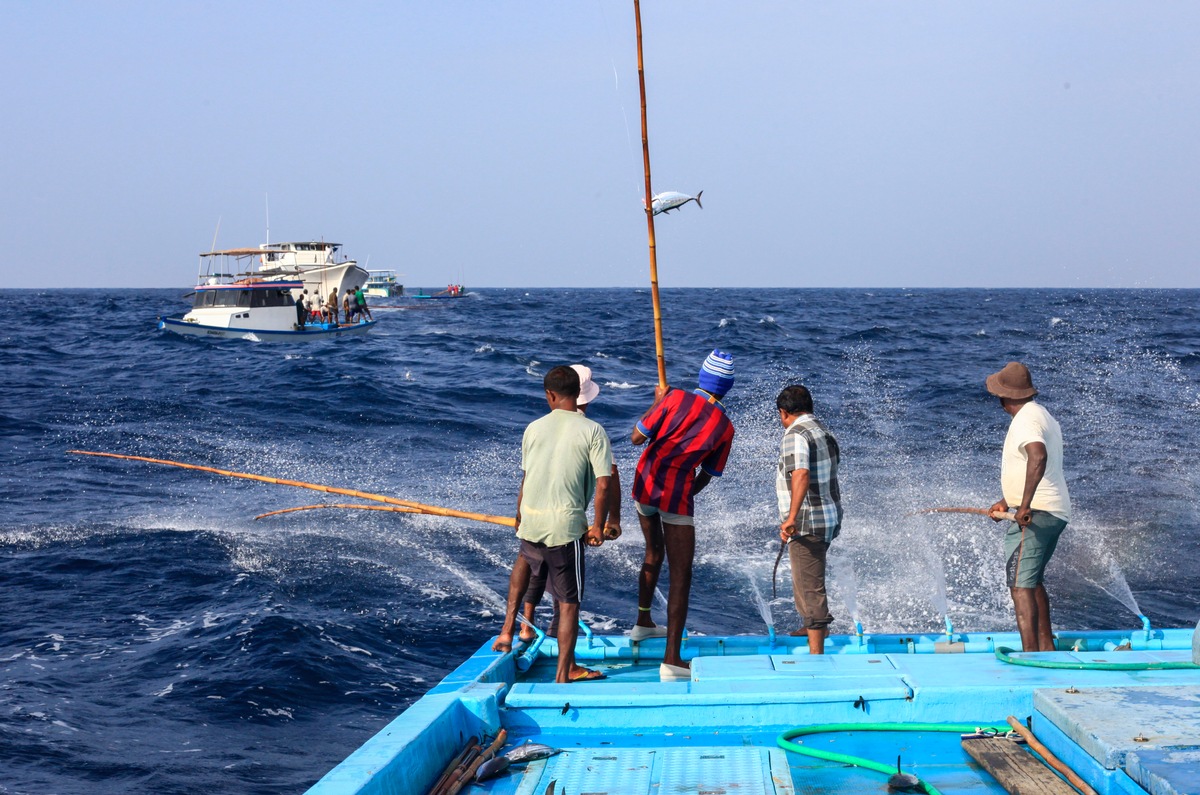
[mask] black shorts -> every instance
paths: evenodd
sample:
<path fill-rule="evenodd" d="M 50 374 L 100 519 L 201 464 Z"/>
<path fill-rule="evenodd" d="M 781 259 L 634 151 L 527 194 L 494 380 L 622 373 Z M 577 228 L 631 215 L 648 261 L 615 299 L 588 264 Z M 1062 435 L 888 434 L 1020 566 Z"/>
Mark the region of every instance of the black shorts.
<path fill-rule="evenodd" d="M 546 588 L 556 601 L 569 604 L 577 604 L 581 603 L 584 587 L 584 552 L 582 539 L 560 546 L 551 547 L 521 539 L 520 554 L 531 566 L 531 580 L 545 579 Z"/>

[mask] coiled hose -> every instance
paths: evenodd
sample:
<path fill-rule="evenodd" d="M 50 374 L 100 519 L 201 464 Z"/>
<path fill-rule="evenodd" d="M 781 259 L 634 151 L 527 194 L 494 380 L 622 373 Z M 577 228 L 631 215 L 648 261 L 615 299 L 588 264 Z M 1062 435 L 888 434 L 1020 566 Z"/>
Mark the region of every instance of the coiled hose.
<path fill-rule="evenodd" d="M 877 731 L 882 732 L 950 732 L 962 734 L 980 731 L 1002 734 L 1010 731 L 1009 725 L 981 726 L 974 724 L 898 723 L 843 723 L 839 724 L 823 724 L 793 728 L 781 733 L 777 739 L 777 745 L 787 751 L 825 760 L 869 769 L 889 776 L 897 772 L 894 766 L 855 756 L 816 749 L 791 742 L 792 738 L 820 733 Z M 926 795 L 942 795 L 935 787 L 921 779 L 920 784 Z"/>

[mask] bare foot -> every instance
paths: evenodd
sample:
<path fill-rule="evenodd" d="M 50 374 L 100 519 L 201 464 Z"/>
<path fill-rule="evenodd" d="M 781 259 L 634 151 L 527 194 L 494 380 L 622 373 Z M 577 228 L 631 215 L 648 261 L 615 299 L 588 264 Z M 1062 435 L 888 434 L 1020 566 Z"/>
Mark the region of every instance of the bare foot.
<path fill-rule="evenodd" d="M 491 647 L 494 652 L 511 652 L 512 648 L 512 635 L 507 633 L 501 633 L 494 642 Z"/>

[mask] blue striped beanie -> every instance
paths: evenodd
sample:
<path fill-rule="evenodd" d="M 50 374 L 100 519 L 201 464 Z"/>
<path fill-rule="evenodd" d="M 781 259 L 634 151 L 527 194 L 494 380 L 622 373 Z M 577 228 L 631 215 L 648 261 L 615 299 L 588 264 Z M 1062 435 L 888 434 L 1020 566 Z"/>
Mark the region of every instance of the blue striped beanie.
<path fill-rule="evenodd" d="M 734 377 L 733 358 L 731 354 L 715 349 L 705 360 L 700 369 L 698 384 L 699 388 L 719 398 L 724 396 L 734 384 Z"/>

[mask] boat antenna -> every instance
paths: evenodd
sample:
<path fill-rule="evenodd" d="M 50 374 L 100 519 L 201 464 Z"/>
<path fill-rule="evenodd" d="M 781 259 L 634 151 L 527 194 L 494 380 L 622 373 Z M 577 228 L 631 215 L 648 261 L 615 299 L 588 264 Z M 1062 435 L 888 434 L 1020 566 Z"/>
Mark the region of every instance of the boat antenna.
<path fill-rule="evenodd" d="M 648 136 L 646 94 L 643 61 L 642 32 L 639 0 L 634 0 L 637 49 L 637 64 L 640 96 L 642 143 L 645 186 L 645 210 L 647 219 L 651 292 L 655 329 L 655 339 L 659 387 L 666 388 L 667 384 L 662 325 L 662 321 L 657 272 L 656 249 Z"/>
<path fill-rule="evenodd" d="M 269 194 L 264 193 L 265 209 L 266 231 L 266 244 L 270 245 L 269 209 Z"/>
<path fill-rule="evenodd" d="M 215 251 L 215 246 L 218 235 L 221 222 L 221 216 L 219 216 L 214 233 L 212 244 L 210 248 L 210 253 Z"/>

